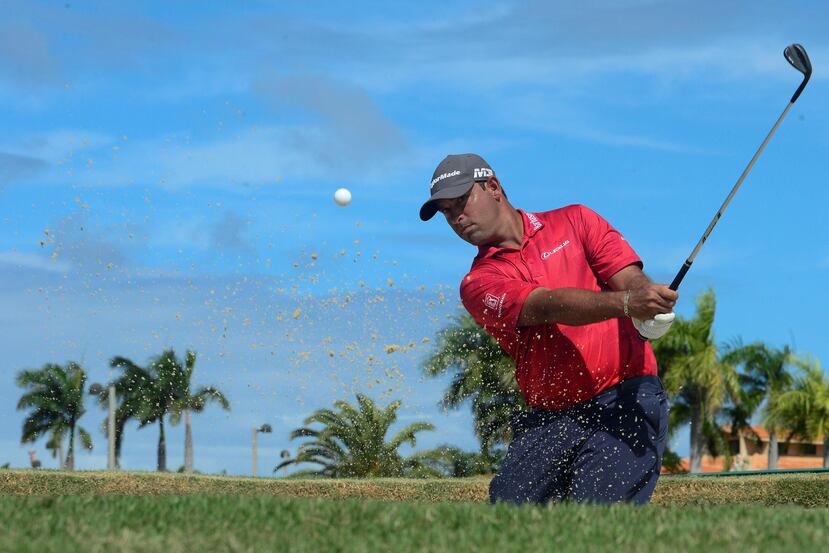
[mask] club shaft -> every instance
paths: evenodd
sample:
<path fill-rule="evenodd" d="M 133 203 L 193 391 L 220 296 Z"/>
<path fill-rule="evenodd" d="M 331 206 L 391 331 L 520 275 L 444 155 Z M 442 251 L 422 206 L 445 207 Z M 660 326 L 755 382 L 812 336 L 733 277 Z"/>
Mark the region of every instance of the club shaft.
<path fill-rule="evenodd" d="M 791 108 L 794 104 L 793 100 L 787 106 L 776 122 L 743 172 L 705 231 L 692 252 L 675 277 L 669 288 L 676 291 L 695 258 L 697 254 L 719 220 L 744 180 L 783 120 Z"/>

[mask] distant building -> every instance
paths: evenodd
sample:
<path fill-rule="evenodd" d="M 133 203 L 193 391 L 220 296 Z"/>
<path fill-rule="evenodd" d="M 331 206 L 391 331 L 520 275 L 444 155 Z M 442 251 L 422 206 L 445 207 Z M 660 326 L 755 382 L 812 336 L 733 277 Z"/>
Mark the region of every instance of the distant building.
<path fill-rule="evenodd" d="M 769 432 L 764 428 L 757 425 L 738 431 L 738 436 L 728 439 L 732 457 L 731 471 L 746 470 L 768 470 Z M 822 438 L 812 441 L 796 435 L 790 437 L 788 431 L 777 432 L 778 446 L 778 469 L 783 470 L 817 468 L 823 468 L 823 443 Z M 702 459 L 702 472 L 725 472 L 725 456 L 713 457 L 705 454 Z M 688 471 L 690 466 L 688 457 L 680 460 L 682 471 Z M 722 429 L 730 434 L 731 427 L 727 426 Z M 663 467 L 663 473 L 668 472 Z"/>

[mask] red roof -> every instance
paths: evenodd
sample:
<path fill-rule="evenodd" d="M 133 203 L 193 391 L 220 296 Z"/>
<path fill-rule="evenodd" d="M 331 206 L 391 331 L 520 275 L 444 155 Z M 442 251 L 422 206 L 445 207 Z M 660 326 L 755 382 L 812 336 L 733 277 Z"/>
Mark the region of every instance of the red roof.
<path fill-rule="evenodd" d="M 822 435 L 815 440 L 808 440 L 797 434 L 789 438 L 789 430 L 777 431 L 778 442 L 785 442 L 802 444 L 805 443 L 816 445 L 822 445 L 823 441 Z M 749 429 L 741 429 L 740 433 L 747 438 L 759 438 L 761 442 L 768 442 L 770 438 L 768 430 L 760 426 L 750 426 Z M 731 430 L 731 425 L 724 425 L 722 429 L 729 434 Z"/>
<path fill-rule="evenodd" d="M 781 455 L 778 459 L 778 470 L 785 470 L 804 469 L 817 468 L 823 468 L 823 461 L 821 457 L 811 456 L 793 456 Z M 725 472 L 725 461 L 724 457 L 713 458 L 707 455 L 702 458 L 702 473 Z M 747 470 L 768 470 L 767 455 L 759 456 L 755 455 L 750 457 L 750 465 Z M 680 462 L 680 472 L 689 472 L 690 463 L 688 458 L 683 458 Z M 661 470 L 661 474 L 672 474 L 663 466 Z"/>

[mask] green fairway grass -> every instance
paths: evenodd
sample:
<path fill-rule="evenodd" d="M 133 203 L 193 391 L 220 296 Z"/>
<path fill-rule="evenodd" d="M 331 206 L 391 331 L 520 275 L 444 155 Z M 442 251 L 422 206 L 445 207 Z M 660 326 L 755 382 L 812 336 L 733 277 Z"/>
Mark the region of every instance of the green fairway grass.
<path fill-rule="evenodd" d="M 646 507 L 563 505 L 536 507 L 491 506 L 486 503 L 487 478 L 432 480 L 298 480 L 187 476 L 175 474 L 35 471 L 0 471 L 0 551 L 87 551 L 91 552 L 138 551 L 431 551 L 632 551 L 677 553 L 687 551 L 822 551 L 829 541 L 829 478 L 823 475 L 776 475 L 714 479 L 681 477 L 661 478 L 653 504 Z"/>
<path fill-rule="evenodd" d="M 174 473 L 34 471 L 30 470 L 0 470 L 0 495 L 188 495 L 197 494 L 220 495 L 267 495 L 337 499 L 348 498 L 362 498 L 395 501 L 456 502 L 487 502 L 489 477 L 441 479 L 295 479 L 229 477 L 197 475 L 189 476 Z M 806 507 L 829 507 L 829 473 L 803 474 L 740 476 L 724 478 L 705 478 L 686 476 L 667 476 L 660 479 L 652 500 L 656 505 L 711 505 L 718 504 L 775 505 L 798 505 Z"/>
<path fill-rule="evenodd" d="M 477 503 L 397 503 L 351 499 L 339 501 L 267 496 L 112 496 L 0 497 L 0 514 L 5 530 L 0 536 L 0 550 L 25 552 L 194 551 L 516 551 L 615 551 L 667 552 L 700 551 L 723 551 L 741 553 L 756 551 L 822 551 L 829 542 L 829 511 L 790 507 L 734 506 L 651 506 L 640 508 L 625 505 L 609 507 L 566 505 L 545 508 L 496 506 Z"/>

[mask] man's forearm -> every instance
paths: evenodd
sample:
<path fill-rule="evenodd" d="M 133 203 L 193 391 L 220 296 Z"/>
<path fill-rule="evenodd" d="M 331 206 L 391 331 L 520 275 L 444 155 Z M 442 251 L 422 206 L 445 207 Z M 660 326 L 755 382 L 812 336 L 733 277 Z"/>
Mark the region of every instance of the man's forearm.
<path fill-rule="evenodd" d="M 653 281 L 636 265 L 630 265 L 612 276 L 607 283 L 610 288 L 617 291 L 630 290 L 647 287 Z"/>
<path fill-rule="evenodd" d="M 599 292 L 574 288 L 563 288 L 555 289 L 537 288 L 528 295 L 519 317 L 519 326 L 531 326 L 543 324 L 561 324 L 575 326 L 590 324 L 613 318 L 624 316 L 624 304 L 626 291 L 605 291 Z"/>

